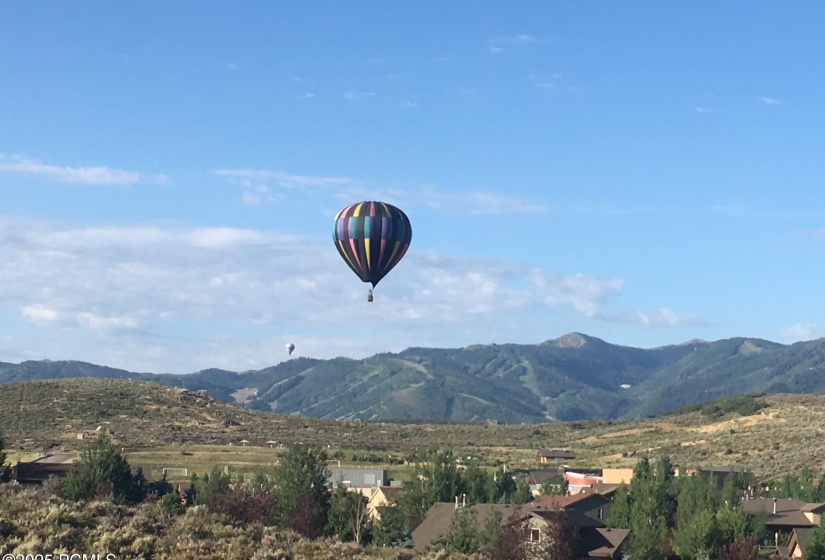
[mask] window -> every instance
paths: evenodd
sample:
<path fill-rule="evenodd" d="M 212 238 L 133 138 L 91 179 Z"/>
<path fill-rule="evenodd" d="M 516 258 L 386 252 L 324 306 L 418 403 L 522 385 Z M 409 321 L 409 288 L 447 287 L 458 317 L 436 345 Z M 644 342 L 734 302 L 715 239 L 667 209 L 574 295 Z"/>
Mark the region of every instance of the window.
<path fill-rule="evenodd" d="M 538 529 L 530 529 L 530 542 L 540 542 L 540 530 Z"/>
<path fill-rule="evenodd" d="M 597 519 L 602 520 L 603 518 L 603 509 L 601 508 L 599 508 L 597 514 Z"/>

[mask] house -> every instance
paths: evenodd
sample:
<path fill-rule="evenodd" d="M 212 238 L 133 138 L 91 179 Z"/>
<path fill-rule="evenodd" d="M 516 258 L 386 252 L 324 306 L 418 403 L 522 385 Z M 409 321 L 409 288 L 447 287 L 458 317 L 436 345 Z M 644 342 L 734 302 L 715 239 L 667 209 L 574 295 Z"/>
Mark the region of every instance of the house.
<path fill-rule="evenodd" d="M 779 543 L 783 534 L 790 534 L 797 529 L 809 529 L 818 525 L 814 521 L 823 511 L 823 504 L 809 504 L 801 500 L 769 498 L 744 499 L 741 503 L 741 510 L 749 515 L 767 514 L 766 528 L 769 534 L 773 535 L 774 542 Z M 811 510 L 806 512 L 805 509 Z"/>
<path fill-rule="evenodd" d="M 354 468 L 328 468 L 329 473 L 328 482 L 334 490 L 337 488 L 340 480 L 348 489 L 359 491 L 368 498 L 372 495 L 374 488 L 382 486 L 389 486 L 389 480 L 388 471 L 384 469 Z"/>
<path fill-rule="evenodd" d="M 794 558 L 802 559 L 807 558 L 806 552 L 810 544 L 813 532 L 813 528 L 795 528 L 792 533 L 788 546 L 788 556 L 793 559 Z"/>
<path fill-rule="evenodd" d="M 577 456 L 575 452 L 568 450 L 550 449 L 552 450 L 539 450 L 537 453 L 537 461 L 541 464 L 554 463 L 554 462 L 575 460 Z"/>
<path fill-rule="evenodd" d="M 20 484 L 26 484 L 31 485 L 45 483 L 51 476 L 62 478 L 77 468 L 77 464 L 73 462 L 74 458 L 67 455 L 60 455 L 52 456 L 48 455 L 29 462 L 18 462 L 14 469 L 15 480 Z"/>
<path fill-rule="evenodd" d="M 564 481 L 564 470 L 560 468 L 558 469 L 519 470 L 514 471 L 513 478 L 516 480 L 522 480 L 530 486 L 531 491 L 534 496 L 539 496 L 541 487 L 545 483 L 560 489 Z"/>
<path fill-rule="evenodd" d="M 576 559 L 597 558 L 605 558 L 612 559 L 621 557 L 621 549 L 629 534 L 627 529 L 607 529 L 603 523 L 574 511 L 554 511 L 540 506 L 536 507 L 531 504 L 518 505 L 496 504 L 477 504 L 469 507 L 476 512 L 478 527 L 483 527 L 489 522 L 490 516 L 497 512 L 501 514 L 501 522 L 503 526 L 513 523 L 527 523 L 527 536 L 530 542 L 540 542 L 545 529 L 559 515 L 570 528 L 578 533 Z M 428 510 L 423 521 L 412 533 L 414 548 L 421 551 L 448 535 L 454 516 L 462 509 L 457 503 L 437 503 Z"/>
<path fill-rule="evenodd" d="M 565 471 L 564 477 L 568 484 L 568 490 L 570 494 L 576 494 L 580 492 L 584 489 L 593 488 L 598 484 L 605 483 L 600 473 L 598 475 L 590 473 Z"/>
<path fill-rule="evenodd" d="M 378 508 L 398 502 L 397 501 L 404 492 L 403 488 L 399 486 L 380 486 L 375 488 L 370 497 L 366 507 L 369 516 L 377 522 L 380 518 L 380 513 Z"/>
<path fill-rule="evenodd" d="M 800 509 L 808 520 L 816 525 L 821 525 L 821 517 L 825 510 L 825 503 L 807 503 Z"/>
<path fill-rule="evenodd" d="M 555 495 L 544 496 L 530 502 L 531 506 L 552 510 L 573 511 L 589 517 L 598 521 L 605 522 L 609 517 L 611 512 L 612 502 L 609 498 L 594 492 L 588 492 L 563 496 Z"/>
<path fill-rule="evenodd" d="M 604 484 L 618 485 L 623 483 L 628 485 L 632 483 L 634 472 L 634 468 L 603 468 L 601 477 Z"/>

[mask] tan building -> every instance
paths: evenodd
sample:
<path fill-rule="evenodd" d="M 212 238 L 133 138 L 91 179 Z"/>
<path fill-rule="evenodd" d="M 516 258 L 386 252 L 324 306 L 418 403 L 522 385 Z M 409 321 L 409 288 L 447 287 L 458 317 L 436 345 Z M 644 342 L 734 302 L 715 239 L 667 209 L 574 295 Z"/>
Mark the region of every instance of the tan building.
<path fill-rule="evenodd" d="M 381 518 L 378 508 L 389 505 L 396 502 L 403 493 L 403 489 L 398 486 L 378 486 L 372 493 L 367 504 L 367 513 L 373 520 L 377 521 Z"/>
<path fill-rule="evenodd" d="M 605 484 L 631 484 L 633 479 L 634 469 L 632 468 L 604 468 L 602 471 L 602 482 Z"/>

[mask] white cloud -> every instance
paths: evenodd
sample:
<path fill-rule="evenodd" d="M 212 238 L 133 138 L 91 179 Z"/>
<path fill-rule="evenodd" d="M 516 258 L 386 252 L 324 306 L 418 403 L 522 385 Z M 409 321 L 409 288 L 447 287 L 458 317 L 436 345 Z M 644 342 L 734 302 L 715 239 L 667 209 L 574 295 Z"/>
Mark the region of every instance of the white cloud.
<path fill-rule="evenodd" d="M 707 114 L 712 112 L 711 108 L 700 106 L 694 107 L 694 109 L 697 113 L 703 114 Z"/>
<path fill-rule="evenodd" d="M 795 341 L 801 341 L 810 340 L 820 337 L 823 330 L 821 326 L 813 323 L 798 323 L 791 326 L 781 329 L 780 333 L 782 337 Z"/>
<path fill-rule="evenodd" d="M 640 311 L 619 313 L 615 314 L 599 313 L 598 317 L 607 322 L 634 325 L 653 327 L 703 326 L 709 323 L 703 318 L 694 314 L 683 314 L 677 313 L 668 308 L 661 308 L 653 312 L 646 312 Z"/>
<path fill-rule="evenodd" d="M 273 193 L 270 184 L 274 184 L 286 188 L 315 187 L 338 186 L 356 185 L 357 181 L 343 177 L 327 177 L 294 175 L 275 170 L 229 169 L 212 170 L 213 174 L 225 177 L 231 182 L 241 187 L 243 191 L 241 198 L 244 203 L 251 205 L 259 205 L 264 202 L 276 202 L 282 199 L 282 195 L 278 193 Z"/>
<path fill-rule="evenodd" d="M 785 103 L 784 102 L 771 97 L 764 96 L 759 98 L 762 103 L 769 105 L 782 105 Z"/>
<path fill-rule="evenodd" d="M 364 99 L 374 97 L 376 94 L 373 92 L 348 91 L 343 93 L 343 99 L 351 101 Z"/>
<path fill-rule="evenodd" d="M 238 370 L 271 365 L 284 358 L 279 352 L 286 338 L 314 357 L 329 358 L 339 355 L 357 357 L 427 343 L 463 345 L 478 342 L 495 325 L 496 332 L 521 332 L 523 337 L 535 337 L 534 326 L 523 323 L 521 313 L 539 308 L 568 310 L 598 320 L 604 305 L 623 290 L 621 279 L 560 274 L 514 261 L 462 257 L 413 249 L 376 289 L 376 302 L 365 302 L 367 287 L 345 265 L 328 239 L 231 228 L 187 228 L 150 225 L 79 227 L 55 223 L 0 219 L 0 252 L 3 256 L 0 309 L 16 309 L 18 318 L 55 331 L 29 343 L 19 339 L 0 341 L 0 357 L 25 354 L 31 358 L 78 359 L 141 371 L 190 371 L 213 366 Z M 360 325 L 357 338 L 350 335 L 354 321 Z"/>
<path fill-rule="evenodd" d="M 547 41 L 539 39 L 529 34 L 520 34 L 513 36 L 501 36 L 490 42 L 487 47 L 487 51 L 494 54 L 498 54 L 510 49 L 517 47 L 522 46 L 546 43 Z"/>
<path fill-rule="evenodd" d="M 574 78 L 560 73 L 554 73 L 547 75 L 533 74 L 528 77 L 533 82 L 532 91 L 547 94 L 568 93 L 574 93 L 580 89 L 574 82 Z"/>
<path fill-rule="evenodd" d="M 448 213 L 464 213 L 476 215 L 492 215 L 526 213 L 541 213 L 549 211 L 549 206 L 529 201 L 519 197 L 502 195 L 485 191 L 472 191 L 452 193 L 443 191 L 433 186 L 426 185 L 404 191 L 396 189 L 377 190 L 360 187 L 340 192 L 336 195 L 340 200 L 366 199 L 381 200 L 404 207 L 420 205 Z"/>
<path fill-rule="evenodd" d="M 0 154 L 0 171 L 10 172 L 33 175 L 43 175 L 59 182 L 82 184 L 105 185 L 132 185 L 140 183 L 165 184 L 169 183 L 169 177 L 165 175 L 143 175 L 137 172 L 112 169 L 105 167 L 63 167 L 42 163 L 35 159 L 16 155 Z"/>
<path fill-rule="evenodd" d="M 37 324 L 50 324 L 56 322 L 59 318 L 59 312 L 54 309 L 46 307 L 40 304 L 33 304 L 31 305 L 23 306 L 20 310 L 22 316 L 31 322 Z"/>

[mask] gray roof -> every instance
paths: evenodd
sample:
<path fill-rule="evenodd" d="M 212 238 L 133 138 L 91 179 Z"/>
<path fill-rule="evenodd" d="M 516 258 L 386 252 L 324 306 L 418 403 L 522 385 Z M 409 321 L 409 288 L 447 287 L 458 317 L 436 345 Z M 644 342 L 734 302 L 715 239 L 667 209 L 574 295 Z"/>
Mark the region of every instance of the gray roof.
<path fill-rule="evenodd" d="M 759 498 L 748 500 L 741 501 L 741 508 L 746 514 L 755 515 L 762 513 L 768 513 L 767 525 L 779 527 L 811 527 L 815 525 L 804 514 L 802 509 L 809 504 L 801 500 L 787 499 Z M 776 513 L 773 513 L 774 501 L 776 502 Z"/>
<path fill-rule="evenodd" d="M 327 481 L 336 489 L 340 479 L 346 482 L 349 487 L 362 488 L 373 488 L 379 486 L 389 486 L 388 471 L 385 469 L 370 469 L 348 468 L 328 468 L 330 475 Z"/>

